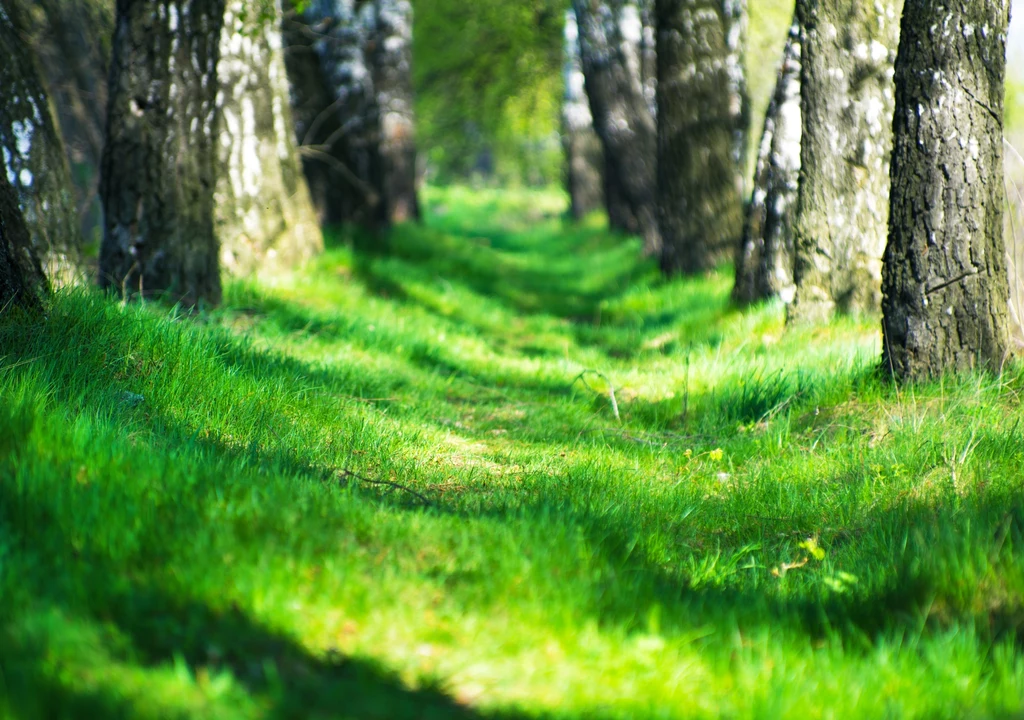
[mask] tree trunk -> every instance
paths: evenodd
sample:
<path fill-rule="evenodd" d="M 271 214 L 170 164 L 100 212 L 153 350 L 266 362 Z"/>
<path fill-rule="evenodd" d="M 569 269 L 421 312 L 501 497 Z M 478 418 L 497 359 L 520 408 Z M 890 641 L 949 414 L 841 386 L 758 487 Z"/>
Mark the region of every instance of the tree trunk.
<path fill-rule="evenodd" d="M 952 4 L 935 0 L 919 0 L 906 6 L 896 66 L 896 109 L 893 122 L 894 140 L 891 213 L 884 262 L 883 291 L 884 367 L 902 379 L 922 379 L 979 367 L 1000 371 L 1008 351 L 1008 282 L 1003 227 L 1004 191 L 1003 160 L 1003 102 L 1009 0 L 963 0 Z"/>
<path fill-rule="evenodd" d="M 111 73 L 107 141 L 103 156 L 101 193 L 105 214 L 105 229 L 100 256 L 100 283 L 125 295 L 161 296 L 189 307 L 202 303 L 217 304 L 221 298 L 213 201 L 219 127 L 217 65 L 226 0 L 118 0 Z"/>
<path fill-rule="evenodd" d="M 5 309 L 12 305 L 30 308 L 39 308 L 40 299 L 46 288 L 45 276 L 36 254 L 30 233 L 22 215 L 18 194 L 10 182 L 14 174 L 3 160 L 7 158 L 5 153 L 0 159 L 0 308 Z M 6 97 L 7 86 L 0 84 L 1 97 Z M 0 16 L 0 22 L 6 21 Z"/>
<path fill-rule="evenodd" d="M 107 0 L 15 0 L 24 8 L 33 50 L 55 113 L 69 164 L 80 237 L 89 245 L 98 247 L 102 229 L 102 207 L 98 196 L 99 174 L 106 124 L 108 78 L 114 20 L 114 3 Z"/>
<path fill-rule="evenodd" d="M 595 129 L 601 141 L 605 157 L 605 191 L 612 228 L 639 232 L 643 237 L 645 255 L 655 255 L 660 252 L 661 242 L 657 223 L 655 171 L 656 133 L 655 121 L 644 95 L 637 45 L 642 31 L 630 33 L 630 19 L 635 17 L 639 26 L 639 14 L 635 4 L 618 0 L 573 0 L 579 29 L 581 61 Z"/>
<path fill-rule="evenodd" d="M 796 300 L 789 310 L 789 320 L 801 322 L 827 321 L 836 311 L 853 313 L 876 312 L 880 306 L 881 261 L 887 229 L 890 154 L 892 149 L 893 67 L 899 31 L 897 17 L 901 0 L 881 0 L 871 3 L 854 0 L 797 0 L 797 13 L 803 38 L 801 79 L 802 123 L 801 173 L 795 224 L 795 262 Z"/>
<path fill-rule="evenodd" d="M 50 278 L 61 284 L 84 278 L 81 254 L 81 244 L 69 170 L 63 144 L 51 113 L 51 107 L 36 65 L 24 41 L 27 34 L 27 26 L 19 6 L 9 0 L 0 0 L 0 135 L 0 147 L 8 180 L 15 193 L 37 257 L 41 260 Z"/>
<path fill-rule="evenodd" d="M 733 257 L 742 232 L 743 216 L 742 190 L 749 105 L 746 95 L 742 57 L 746 20 L 746 0 L 657 0 L 658 122 L 658 208 L 663 243 L 662 266 L 665 273 L 705 271 Z"/>
<path fill-rule="evenodd" d="M 215 227 L 220 246 L 220 261 L 225 270 L 236 275 L 248 275 L 260 269 L 293 266 L 304 261 L 322 249 L 322 238 L 296 152 L 279 24 L 281 12 L 276 1 L 269 7 L 273 11 L 269 20 L 247 9 L 243 0 L 230 0 L 227 5 L 220 43 L 220 56 L 217 68 L 220 87 L 218 109 L 222 117 L 217 145 L 219 160 L 215 198 Z"/>
<path fill-rule="evenodd" d="M 413 221 L 420 218 L 418 195 L 417 155 L 412 70 L 413 9 L 409 0 L 375 0 L 369 59 L 379 112 L 380 132 L 380 155 L 383 166 L 381 193 L 384 199 L 386 217 L 389 223 Z"/>
<path fill-rule="evenodd" d="M 602 182 L 603 155 L 600 142 L 593 127 L 593 120 L 584 87 L 584 78 L 579 53 L 578 27 L 574 13 L 570 10 L 565 13 L 565 36 L 563 73 L 564 89 L 562 109 L 563 143 L 566 159 L 566 181 L 570 202 L 571 216 L 577 221 L 600 207 L 603 199 Z"/>
<path fill-rule="evenodd" d="M 801 46 L 798 25 L 794 24 L 790 30 L 775 88 L 766 114 L 756 167 L 753 190 L 745 215 L 742 239 L 736 263 L 736 277 L 732 297 L 735 302 L 745 304 L 776 298 L 788 304 L 792 302 L 795 294 L 793 275 L 794 256 L 793 221 L 798 188 L 802 126 L 800 100 L 800 62 Z"/>
<path fill-rule="evenodd" d="M 382 194 L 384 171 L 381 153 L 380 114 L 370 66 L 367 59 L 367 46 L 375 9 L 370 1 L 358 4 L 353 0 L 313 0 L 301 16 L 296 16 L 287 34 L 289 41 L 298 43 L 289 53 L 298 55 L 288 66 L 294 94 L 293 103 L 299 135 L 300 150 L 307 160 L 306 167 L 313 170 L 309 178 L 314 200 L 324 221 L 330 224 L 351 222 L 378 229 L 387 224 L 387 203 Z M 303 47 L 312 48 L 314 60 Z"/>

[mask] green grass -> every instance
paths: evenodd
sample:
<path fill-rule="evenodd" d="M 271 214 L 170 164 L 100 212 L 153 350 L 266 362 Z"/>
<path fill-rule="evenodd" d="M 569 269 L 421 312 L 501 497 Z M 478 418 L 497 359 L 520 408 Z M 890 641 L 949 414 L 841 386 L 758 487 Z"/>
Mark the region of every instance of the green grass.
<path fill-rule="evenodd" d="M 6 310 L 0 324 L 0 716 L 19 718 L 840 718 L 1011 718 L 1024 713 L 1024 423 L 1024 371 L 1012 366 L 1001 378 L 973 376 L 898 391 L 877 376 L 878 321 L 845 319 L 826 327 L 786 330 L 776 305 L 739 312 L 728 305 L 730 272 L 666 283 L 637 258 L 636 240 L 610 236 L 600 226 L 563 227 L 561 198 L 538 193 L 475 193 L 454 189 L 427 193 L 428 224 L 395 230 L 387 254 L 351 250 L 339 241 L 307 271 L 271 283 L 229 285 L 224 309 L 192 319 L 156 305 L 125 307 L 90 291 L 62 291 L 43 320 Z M 615 421 L 607 389 L 611 381 L 622 417 Z"/>

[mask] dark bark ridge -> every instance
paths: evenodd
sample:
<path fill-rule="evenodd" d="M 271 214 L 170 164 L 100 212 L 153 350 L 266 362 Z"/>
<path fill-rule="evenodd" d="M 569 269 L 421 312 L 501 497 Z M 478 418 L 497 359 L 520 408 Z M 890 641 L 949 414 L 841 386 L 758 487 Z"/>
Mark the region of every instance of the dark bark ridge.
<path fill-rule="evenodd" d="M 105 230 L 100 256 L 100 284 L 128 296 L 161 296 L 189 307 L 220 302 L 221 294 L 213 202 L 217 160 L 215 143 L 219 128 L 217 67 L 225 0 L 118 0 L 111 72 L 107 141 L 103 158 L 101 195 L 105 212 Z"/>
<path fill-rule="evenodd" d="M 736 276 L 732 297 L 735 302 L 745 304 L 777 298 L 788 304 L 792 302 L 795 292 L 793 273 L 794 256 L 793 225 L 799 180 L 801 137 L 802 132 L 800 100 L 800 56 L 801 46 L 798 25 L 794 23 L 788 37 L 774 91 L 767 110 L 758 155 L 751 197 L 746 209 L 742 237 L 736 261 Z"/>
<path fill-rule="evenodd" d="M 645 254 L 656 255 L 660 252 L 661 242 L 657 219 L 656 186 L 656 163 L 657 131 L 643 88 L 639 58 L 635 44 L 638 38 L 629 38 L 623 31 L 623 11 L 637 16 L 635 5 L 617 0 L 573 0 L 579 31 L 581 61 L 595 129 L 601 141 L 605 159 L 605 194 L 612 228 L 638 233 L 643 237 Z"/>
<path fill-rule="evenodd" d="M 6 164 L 0 160 L 0 317 L 11 306 L 38 308 L 43 294 L 48 287 L 40 262 L 36 256 L 28 228 L 23 219 L 16 191 L 9 182 Z"/>
<path fill-rule="evenodd" d="M 1008 0 L 920 0 L 906 5 L 896 68 L 896 110 L 893 121 L 895 144 L 891 174 L 892 200 L 883 277 L 884 369 L 903 379 L 921 379 L 981 367 L 998 371 L 1007 356 L 1009 340 L 1007 263 L 1003 233 L 1004 190 L 1003 177 L 1003 112 Z"/>
<path fill-rule="evenodd" d="M 705 271 L 733 257 L 742 232 L 745 147 L 750 116 L 742 60 L 746 23 L 746 0 L 656 0 L 658 86 L 658 163 L 659 223 L 663 239 L 662 269 L 668 273 Z"/>

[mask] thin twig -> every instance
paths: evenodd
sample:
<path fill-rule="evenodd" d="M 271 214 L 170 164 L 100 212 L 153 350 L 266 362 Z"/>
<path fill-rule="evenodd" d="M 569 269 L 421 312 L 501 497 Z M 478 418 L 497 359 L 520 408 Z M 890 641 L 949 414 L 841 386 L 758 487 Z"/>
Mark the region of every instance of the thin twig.
<path fill-rule="evenodd" d="M 339 473 L 339 480 L 343 480 L 350 478 L 366 484 L 388 486 L 409 493 L 417 498 L 426 505 L 430 507 L 435 507 L 435 504 L 419 492 L 401 484 L 386 480 L 372 479 L 359 475 L 346 468 Z"/>
<path fill-rule="evenodd" d="M 595 374 L 605 380 L 608 385 L 608 393 L 613 413 L 616 420 L 621 423 L 621 418 L 612 383 L 608 377 L 602 372 L 591 369 L 585 369 L 571 382 L 570 387 L 581 381 L 588 389 L 597 394 L 602 394 L 590 385 L 587 381 L 585 376 L 589 373 Z"/>

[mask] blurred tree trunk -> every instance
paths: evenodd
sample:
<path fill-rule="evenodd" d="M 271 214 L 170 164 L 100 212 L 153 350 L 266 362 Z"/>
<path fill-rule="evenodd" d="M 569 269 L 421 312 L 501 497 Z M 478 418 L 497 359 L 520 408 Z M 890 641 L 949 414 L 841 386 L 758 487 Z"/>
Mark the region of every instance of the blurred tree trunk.
<path fill-rule="evenodd" d="M 217 142 L 218 162 L 215 198 L 215 230 L 220 246 L 220 261 L 225 270 L 236 275 L 247 275 L 262 269 L 293 266 L 306 260 L 322 249 L 322 237 L 297 155 L 280 31 L 280 7 L 276 1 L 269 5 L 267 17 L 247 9 L 244 0 L 230 0 L 226 7 L 217 69 L 221 120 Z"/>
<path fill-rule="evenodd" d="M 383 165 L 381 194 L 384 199 L 387 222 L 396 223 L 419 219 L 416 131 L 412 73 L 413 8 L 410 0 L 374 0 L 369 54 L 380 124 L 380 154 Z"/>
<path fill-rule="evenodd" d="M 644 94 L 639 47 L 643 31 L 636 3 L 619 0 L 573 0 L 579 31 L 581 61 L 595 129 L 601 141 L 605 158 L 605 192 L 610 224 L 615 229 L 638 233 L 643 237 L 645 255 L 655 255 L 660 252 L 661 242 L 657 221 L 655 164 L 656 136 L 655 121 Z"/>
<path fill-rule="evenodd" d="M 884 262 L 883 289 L 884 367 L 902 379 L 922 379 L 981 366 L 998 372 L 1008 353 L 1008 277 L 1003 233 L 1004 187 L 1003 164 L 1003 104 L 1009 0 L 964 0 L 952 4 L 935 0 L 920 0 L 906 6 L 895 72 L 896 85 L 891 213 Z"/>
<path fill-rule="evenodd" d="M 892 149 L 893 67 L 899 32 L 900 0 L 881 0 L 871 3 L 848 0 L 797 0 L 797 13 L 803 38 L 801 84 L 803 123 L 800 184 L 795 223 L 795 265 L 796 299 L 789 309 L 790 321 L 824 321 L 837 312 L 877 312 L 881 298 L 881 261 L 887 231 L 890 154 Z"/>
<path fill-rule="evenodd" d="M 774 91 L 767 110 L 756 166 L 753 191 L 746 211 L 740 248 L 737 256 L 735 284 L 732 295 L 734 301 L 743 304 L 777 298 L 788 304 L 792 302 L 795 292 L 793 277 L 794 253 L 792 225 L 798 189 L 802 127 L 800 101 L 800 60 L 801 46 L 798 25 L 794 24 L 790 31 Z"/>
<path fill-rule="evenodd" d="M 21 7 L 10 0 L 0 0 L 0 145 L 8 181 L 17 197 L 23 220 L 32 241 L 35 256 L 42 262 L 48 277 L 61 284 L 84 278 L 77 216 L 64 146 L 52 115 L 49 99 L 44 89 L 38 68 L 26 43 L 30 36 L 26 19 Z"/>
<path fill-rule="evenodd" d="M 743 178 L 749 110 L 742 61 L 746 22 L 746 0 L 657 0 L 658 124 L 658 184 L 659 218 L 663 244 L 662 268 L 667 273 L 704 271 L 733 256 L 743 230 Z"/>
<path fill-rule="evenodd" d="M 204 303 L 217 304 L 221 298 L 217 241 L 214 226 L 213 190 L 215 185 L 219 128 L 217 67 L 226 0 L 118 0 L 111 73 L 107 140 L 103 156 L 101 193 L 105 215 L 105 228 L 100 257 L 100 283 L 126 295 L 161 296 L 189 307 Z"/>
<path fill-rule="evenodd" d="M 382 194 L 384 164 L 381 155 L 380 112 L 366 52 L 374 13 L 373 3 L 357 3 L 353 0 L 313 0 L 302 15 L 293 13 L 286 34 L 289 50 L 288 70 L 293 89 L 293 103 L 301 153 L 305 159 L 314 201 L 324 222 L 328 224 L 352 222 L 371 228 L 387 225 L 387 203 Z"/>
<path fill-rule="evenodd" d="M 579 53 L 578 27 L 574 13 L 570 10 L 565 13 L 565 38 L 563 71 L 564 91 L 562 109 L 563 143 L 566 159 L 566 177 L 572 217 L 577 221 L 601 206 L 603 199 L 603 155 L 600 142 L 593 127 L 593 120 L 584 87 L 584 78 Z"/>
<path fill-rule="evenodd" d="M 32 48 L 40 66 L 46 88 L 52 102 L 70 167 L 80 236 L 89 244 L 98 246 L 102 228 L 102 207 L 98 195 L 99 175 L 106 125 L 108 78 L 114 20 L 114 2 L 110 0 L 16 0 L 22 8 L 29 27 Z"/>
<path fill-rule="evenodd" d="M 46 280 L 20 207 L 18 193 L 8 180 L 12 174 L 4 161 L 4 156 L 0 156 L 0 309 L 13 305 L 31 308 L 39 306 L 41 297 L 46 289 Z M 6 97 L 7 86 L 0 84 L 0 97 Z"/>

